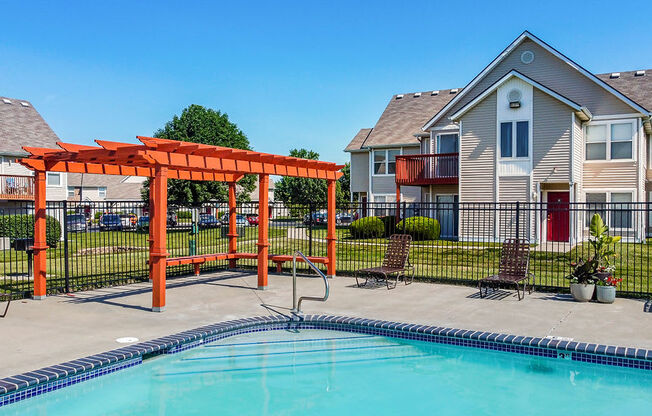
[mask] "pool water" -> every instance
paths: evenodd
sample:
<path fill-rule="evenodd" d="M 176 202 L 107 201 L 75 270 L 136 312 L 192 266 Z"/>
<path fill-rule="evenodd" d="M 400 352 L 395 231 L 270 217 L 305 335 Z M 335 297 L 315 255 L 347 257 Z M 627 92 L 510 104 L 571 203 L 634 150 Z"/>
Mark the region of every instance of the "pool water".
<path fill-rule="evenodd" d="M 411 414 L 464 415 L 546 415 L 571 412 L 576 415 L 592 415 L 647 414 L 652 405 L 652 375 L 649 371 L 629 369 L 469 348 L 351 333 L 319 330 L 282 331 L 278 330 L 234 336 L 176 354 L 147 360 L 143 364 L 1 408 L 1 415 L 178 415 L 201 414 L 240 415 L 388 415 Z"/>

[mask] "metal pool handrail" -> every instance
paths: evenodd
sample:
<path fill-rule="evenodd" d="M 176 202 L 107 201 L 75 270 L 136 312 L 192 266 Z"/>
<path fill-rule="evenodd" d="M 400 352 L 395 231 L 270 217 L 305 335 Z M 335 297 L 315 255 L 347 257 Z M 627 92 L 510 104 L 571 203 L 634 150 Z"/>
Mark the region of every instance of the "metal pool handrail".
<path fill-rule="evenodd" d="M 307 300 L 324 302 L 328 299 L 329 295 L 329 285 L 327 277 L 324 273 L 320 270 L 300 251 L 296 251 L 293 255 L 293 304 L 292 313 L 301 313 L 301 304 L 303 300 Z M 304 296 L 300 297 L 297 302 L 296 273 L 296 269 L 297 257 L 301 257 L 305 263 L 309 265 L 317 274 L 321 276 L 325 284 L 325 294 L 321 299 L 320 297 Z"/>

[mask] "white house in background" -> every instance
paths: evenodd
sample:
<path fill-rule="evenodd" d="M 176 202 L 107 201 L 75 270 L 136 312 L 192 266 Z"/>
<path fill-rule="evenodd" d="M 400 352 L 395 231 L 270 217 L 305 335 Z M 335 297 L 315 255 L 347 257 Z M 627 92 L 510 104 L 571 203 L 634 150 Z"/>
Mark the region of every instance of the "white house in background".
<path fill-rule="evenodd" d="M 59 140 L 57 136 L 29 101 L 22 99 L 0 97 L 0 207 L 7 208 L 19 206 L 26 201 L 33 201 L 34 197 L 33 172 L 18 163 L 17 159 L 27 156 L 26 152 L 22 150 L 22 146 L 57 148 L 56 142 Z M 47 177 L 46 197 L 48 201 L 64 201 L 67 197 L 67 173 L 48 172 Z"/>
<path fill-rule="evenodd" d="M 90 174 L 68 173 L 67 196 L 67 201 L 86 202 L 111 202 L 142 201 L 141 192 L 144 183 L 147 179 L 146 177 Z"/>

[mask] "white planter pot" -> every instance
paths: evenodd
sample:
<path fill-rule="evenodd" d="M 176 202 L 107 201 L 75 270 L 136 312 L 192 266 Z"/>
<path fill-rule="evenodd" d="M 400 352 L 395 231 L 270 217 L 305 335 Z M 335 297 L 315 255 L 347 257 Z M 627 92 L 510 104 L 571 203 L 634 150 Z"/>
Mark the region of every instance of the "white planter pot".
<path fill-rule="evenodd" d="M 596 293 L 598 302 L 603 303 L 612 303 L 615 301 L 616 293 L 616 288 L 612 286 L 596 286 Z"/>
<path fill-rule="evenodd" d="M 587 302 L 592 299 L 595 288 L 595 284 L 588 284 L 570 283 L 570 290 L 573 297 L 576 301 L 583 302 Z"/>

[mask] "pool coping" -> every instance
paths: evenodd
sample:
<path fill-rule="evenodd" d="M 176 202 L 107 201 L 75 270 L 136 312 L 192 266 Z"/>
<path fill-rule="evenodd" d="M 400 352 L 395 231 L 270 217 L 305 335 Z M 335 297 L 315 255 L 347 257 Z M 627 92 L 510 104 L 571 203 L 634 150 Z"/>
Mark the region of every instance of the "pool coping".
<path fill-rule="evenodd" d="M 331 315 L 305 315 L 299 320 L 283 315 L 253 317 L 221 322 L 97 354 L 28 372 L 0 379 L 0 407 L 38 395 L 139 364 L 153 355 L 177 353 L 203 344 L 242 333 L 282 329 L 325 329 L 372 334 L 400 338 L 554 358 L 622 367 L 652 370 L 652 350 L 556 339 L 524 336 L 470 330 Z"/>

